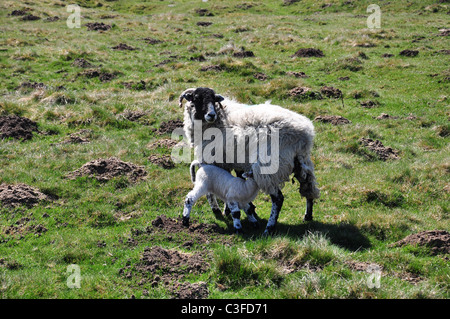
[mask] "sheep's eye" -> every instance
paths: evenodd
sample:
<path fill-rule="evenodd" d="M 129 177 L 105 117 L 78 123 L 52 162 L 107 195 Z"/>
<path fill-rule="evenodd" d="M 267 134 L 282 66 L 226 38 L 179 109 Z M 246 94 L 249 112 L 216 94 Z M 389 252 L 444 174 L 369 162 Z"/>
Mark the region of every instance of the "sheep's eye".
<path fill-rule="evenodd" d="M 195 100 L 199 99 L 199 95 L 197 93 L 195 96 L 194 94 L 194 99 L 197 99 Z"/>

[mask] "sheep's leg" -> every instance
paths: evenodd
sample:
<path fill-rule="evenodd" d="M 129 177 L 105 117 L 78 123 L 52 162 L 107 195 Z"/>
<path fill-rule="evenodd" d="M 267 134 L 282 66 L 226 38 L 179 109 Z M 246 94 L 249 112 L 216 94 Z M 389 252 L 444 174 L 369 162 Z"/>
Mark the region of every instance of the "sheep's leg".
<path fill-rule="evenodd" d="M 306 209 L 304 217 L 305 221 L 313 221 L 313 211 L 314 199 L 320 197 L 320 192 L 316 185 L 312 162 L 309 160 L 306 161 L 306 164 L 295 158 L 294 165 L 294 174 L 295 178 L 299 181 L 300 185 L 299 191 L 301 195 L 307 199 L 306 205 Z"/>
<path fill-rule="evenodd" d="M 242 227 L 240 219 L 240 211 L 238 203 L 234 202 L 227 202 L 227 204 L 231 211 L 231 215 L 233 220 L 233 225 L 236 232 L 239 233 L 242 231 Z"/>
<path fill-rule="evenodd" d="M 246 204 L 244 208 L 244 212 L 246 213 L 248 221 L 249 221 L 254 229 L 259 228 L 259 225 L 256 212 L 255 211 L 256 206 L 254 204 L 250 202 L 251 203 Z"/>
<path fill-rule="evenodd" d="M 222 213 L 217 202 L 216 197 L 214 194 L 210 193 L 209 192 L 206 196 L 211 208 L 213 212 L 216 217 L 221 216 Z"/>
<path fill-rule="evenodd" d="M 268 221 L 266 228 L 263 234 L 265 236 L 270 235 L 268 234 L 272 233 L 275 228 L 279 214 L 283 205 L 284 197 L 280 189 L 277 190 L 279 191 L 275 194 L 271 194 L 270 196 L 272 201 L 272 207 L 271 214 Z"/>
<path fill-rule="evenodd" d="M 184 204 L 184 208 L 182 218 L 182 224 L 185 226 L 189 226 L 190 213 L 192 208 L 197 200 L 202 196 L 206 194 L 206 192 L 201 188 L 194 188 L 192 191 L 187 194 Z"/>
<path fill-rule="evenodd" d="M 309 198 L 307 198 L 306 209 L 304 217 L 305 222 L 306 221 L 312 221 L 313 219 L 313 199 Z"/>

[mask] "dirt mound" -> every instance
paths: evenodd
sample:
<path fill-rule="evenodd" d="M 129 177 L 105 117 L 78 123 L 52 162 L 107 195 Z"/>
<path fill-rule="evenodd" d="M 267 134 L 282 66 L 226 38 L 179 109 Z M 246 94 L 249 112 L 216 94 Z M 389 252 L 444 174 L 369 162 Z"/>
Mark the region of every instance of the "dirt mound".
<path fill-rule="evenodd" d="M 119 51 L 127 50 L 132 51 L 137 49 L 124 43 L 120 43 L 120 44 L 111 48 L 114 50 L 121 50 Z"/>
<path fill-rule="evenodd" d="M 290 71 L 286 72 L 286 75 L 293 76 L 297 78 L 305 78 L 309 77 L 303 72 Z"/>
<path fill-rule="evenodd" d="M 262 81 L 266 81 L 268 78 L 268 76 L 266 74 L 262 73 L 258 72 L 260 73 L 256 73 L 253 75 L 255 79 Z"/>
<path fill-rule="evenodd" d="M 321 88 L 321 93 L 327 97 L 330 98 L 342 98 L 343 96 L 343 95 L 342 91 L 336 88 L 329 86 L 325 86 Z"/>
<path fill-rule="evenodd" d="M 429 231 L 426 231 L 415 234 L 410 235 L 392 245 L 396 247 L 400 247 L 405 245 L 420 246 L 425 246 L 430 248 L 433 255 L 441 253 L 448 254 L 450 253 L 450 233 L 444 230 L 433 230 Z"/>
<path fill-rule="evenodd" d="M 324 57 L 324 53 L 319 49 L 311 48 L 302 48 L 298 50 L 297 50 L 294 55 L 290 56 L 293 57 Z"/>
<path fill-rule="evenodd" d="M 32 139 L 34 131 L 38 133 L 37 123 L 27 118 L 14 115 L 8 115 L 4 116 L 0 116 L 0 139 L 13 138 L 17 139 L 28 140 Z"/>
<path fill-rule="evenodd" d="M 203 282 L 195 283 L 183 282 L 185 283 L 176 283 L 170 290 L 174 295 L 175 298 L 180 299 L 204 299 L 208 297 L 209 293 L 207 286 L 207 283 Z"/>
<path fill-rule="evenodd" d="M 147 148 L 151 149 L 164 148 L 170 149 L 174 147 L 174 146 L 178 144 L 178 142 L 172 139 L 161 139 L 147 145 Z"/>
<path fill-rule="evenodd" d="M 233 53 L 233 57 L 241 58 L 250 57 L 255 57 L 255 53 L 254 55 L 253 51 L 245 50 L 244 46 L 243 48 L 242 46 L 241 50 Z"/>
<path fill-rule="evenodd" d="M 127 120 L 135 122 L 136 121 L 137 121 L 144 116 L 148 114 L 147 113 L 143 111 L 139 110 L 134 111 L 132 110 L 125 110 L 124 112 L 119 114 L 118 117 L 127 119 Z"/>
<path fill-rule="evenodd" d="M 292 89 L 288 92 L 289 96 L 299 99 L 315 99 L 319 100 L 322 99 L 322 95 L 318 92 L 312 90 L 312 89 L 305 87 L 296 87 Z"/>
<path fill-rule="evenodd" d="M 198 26 L 207 27 L 213 24 L 212 22 L 202 21 L 200 21 L 195 24 Z"/>
<path fill-rule="evenodd" d="M 210 235 L 217 234 L 225 234 L 225 230 L 219 226 L 215 224 L 210 224 L 198 223 L 192 220 L 188 228 L 182 224 L 181 216 L 179 219 L 170 218 L 162 214 L 152 221 L 152 226 L 167 233 L 176 233 L 190 231 L 188 232 L 196 236 L 193 239 L 197 242 L 206 242 L 210 240 Z M 190 243 L 187 242 L 182 245 L 189 246 Z"/>
<path fill-rule="evenodd" d="M 40 20 L 41 18 L 37 16 L 30 14 L 24 16 L 20 19 L 23 21 L 31 21 Z"/>
<path fill-rule="evenodd" d="M 10 207 L 15 207 L 23 205 L 30 207 L 37 205 L 41 201 L 48 200 L 48 197 L 37 189 L 28 185 L 24 184 L 9 185 L 7 184 L 0 184 L 0 202 L 3 206 Z"/>
<path fill-rule="evenodd" d="M 110 157 L 112 158 L 94 160 L 83 165 L 82 167 L 67 175 L 68 179 L 74 179 L 81 176 L 86 176 L 95 178 L 100 181 L 107 181 L 115 177 L 122 176 L 127 176 L 130 181 L 134 182 L 143 178 L 148 175 L 143 166 L 139 166 L 129 162 L 125 162 L 115 157 Z"/>
<path fill-rule="evenodd" d="M 437 35 L 440 36 L 449 36 L 450 34 L 450 29 L 445 29 L 445 28 L 443 29 L 439 29 L 439 32 L 441 32 Z"/>
<path fill-rule="evenodd" d="M 119 270 L 119 274 L 123 275 L 127 278 L 137 277 L 139 281 L 139 285 L 144 285 L 149 282 L 153 288 L 161 284 L 167 286 L 167 290 L 173 294 L 174 298 L 185 299 L 197 299 L 206 298 L 209 294 L 206 283 L 202 282 L 197 283 L 181 282 L 187 274 L 198 274 L 206 272 L 210 266 L 201 254 L 197 253 L 192 254 L 183 252 L 173 249 L 166 249 L 159 246 L 154 246 L 145 248 L 141 258 L 134 266 L 128 265 Z"/>
<path fill-rule="evenodd" d="M 27 14 L 27 10 L 14 10 L 8 15 L 11 16 L 23 16 Z"/>
<path fill-rule="evenodd" d="M 366 100 L 368 101 L 361 101 L 360 104 L 363 108 L 374 108 L 378 106 L 378 102 L 370 100 Z"/>
<path fill-rule="evenodd" d="M 377 154 L 377 155 L 381 160 L 385 161 L 389 159 L 399 159 L 399 154 L 398 156 L 399 151 L 395 150 L 390 147 L 385 147 L 381 141 L 377 140 L 373 140 L 369 138 L 361 138 L 360 141 L 362 144 L 370 150 Z"/>
<path fill-rule="evenodd" d="M 177 128 L 182 128 L 183 126 L 184 125 L 182 120 L 169 120 L 169 121 L 161 123 L 159 128 L 158 129 L 154 129 L 154 131 L 157 135 L 168 134 L 166 133 L 170 134 Z"/>
<path fill-rule="evenodd" d="M 399 53 L 402 56 L 410 57 L 414 57 L 418 55 L 419 53 L 419 51 L 417 50 L 410 50 L 406 49 L 408 50 L 404 50 Z"/>
<path fill-rule="evenodd" d="M 316 121 L 317 121 L 325 123 L 330 123 L 334 125 L 350 124 L 352 122 L 347 119 L 341 116 L 338 116 L 326 115 L 324 116 L 318 116 L 313 120 Z"/>
<path fill-rule="evenodd" d="M 74 66 L 84 68 L 89 68 L 93 67 L 93 65 L 83 58 L 76 58 L 72 64 Z"/>
<path fill-rule="evenodd" d="M 170 156 L 166 155 L 150 155 L 148 159 L 150 162 L 165 169 L 171 169 L 175 167 L 175 165 Z"/>
<path fill-rule="evenodd" d="M 384 113 L 382 113 L 377 117 L 374 118 L 378 120 L 393 119 L 398 119 L 398 117 L 389 115 L 390 114 Z"/>
<path fill-rule="evenodd" d="M 22 82 L 19 86 L 15 88 L 15 90 L 24 89 L 30 89 L 34 90 L 39 89 L 45 89 L 47 88 L 45 84 L 41 82 Z"/>
<path fill-rule="evenodd" d="M 196 13 L 200 16 L 214 16 L 213 12 L 212 14 L 208 9 L 201 8 L 197 8 L 196 10 L 195 8 L 195 13 Z"/>
<path fill-rule="evenodd" d="M 116 74 L 103 71 L 101 71 L 94 69 L 88 69 L 78 74 L 78 76 L 83 76 L 87 78 L 93 78 L 98 77 L 101 82 L 106 82 L 110 81 L 116 77 Z"/>
<path fill-rule="evenodd" d="M 71 134 L 70 134 L 68 138 L 59 143 L 53 144 L 55 145 L 68 144 L 85 144 L 90 143 L 90 140 L 87 138 L 91 135 L 91 131 L 86 129 L 83 129 L 79 131 Z"/>
<path fill-rule="evenodd" d="M 104 24 L 103 22 L 96 22 L 92 23 L 88 23 L 84 25 L 87 27 L 88 31 L 107 31 L 111 29 L 111 25 Z"/>
<path fill-rule="evenodd" d="M 143 39 L 146 43 L 154 45 L 154 44 L 158 44 L 164 42 L 161 40 L 149 37 L 145 37 L 147 38 L 143 38 Z"/>

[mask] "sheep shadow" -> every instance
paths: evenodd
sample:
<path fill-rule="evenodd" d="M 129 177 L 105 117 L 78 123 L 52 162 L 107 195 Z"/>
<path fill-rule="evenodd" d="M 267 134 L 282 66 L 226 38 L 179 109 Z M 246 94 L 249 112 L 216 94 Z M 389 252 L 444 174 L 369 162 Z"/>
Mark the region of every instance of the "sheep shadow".
<path fill-rule="evenodd" d="M 362 234 L 359 228 L 351 224 L 347 223 L 334 224 L 315 221 L 306 222 L 302 221 L 297 224 L 289 224 L 278 222 L 275 231 L 272 235 L 272 237 L 280 236 L 289 238 L 293 240 L 301 240 L 308 232 L 316 232 L 324 234 L 329 239 L 331 243 L 351 251 L 365 250 L 372 247 L 370 240 Z M 259 220 L 260 227 L 257 229 L 250 229 L 248 223 L 243 222 L 243 227 L 246 231 L 241 235 L 246 239 L 250 240 L 261 235 L 267 222 L 264 218 Z"/>

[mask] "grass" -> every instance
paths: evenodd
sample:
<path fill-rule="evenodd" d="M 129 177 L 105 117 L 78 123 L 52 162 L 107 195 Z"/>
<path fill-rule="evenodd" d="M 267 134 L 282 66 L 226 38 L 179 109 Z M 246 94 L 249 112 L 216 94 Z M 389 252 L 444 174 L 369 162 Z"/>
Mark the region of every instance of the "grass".
<path fill-rule="evenodd" d="M 206 2 L 76 1 L 82 8 L 81 28 L 68 29 L 66 22 L 68 15 L 64 2 L 33 1 L 21 4 L 2 0 L 0 19 L 0 115 L 15 114 L 37 121 L 41 132 L 28 141 L 0 140 L 0 183 L 25 183 L 38 188 L 53 199 L 32 208 L 20 207 L 13 209 L 0 206 L 0 294 L 2 298 L 145 298 L 169 298 L 171 293 L 162 286 L 141 285 L 121 275 L 119 270 L 138 261 L 146 246 L 156 245 L 184 250 L 179 244 L 183 234 L 140 236 L 130 245 L 133 230 L 147 228 L 158 215 L 180 216 L 184 197 L 191 187 L 187 164 L 179 164 L 167 171 L 147 161 L 150 154 L 171 154 L 167 149 L 148 149 L 147 144 L 161 138 L 153 131 L 164 121 L 183 118 L 177 104 L 178 95 L 188 87 L 207 86 L 247 104 L 271 101 L 313 119 L 318 115 L 342 115 L 353 123 L 339 126 L 317 122 L 313 159 L 322 196 L 316 203 L 314 221 L 307 224 L 300 219 L 305 206 L 295 185 L 285 184 L 285 199 L 276 234 L 269 238 L 261 238 L 262 229 L 239 236 L 227 234 L 232 244 L 209 243 L 207 247 L 196 243 L 191 250 L 208 252 L 207 261 L 211 266 L 208 272 L 188 277 L 191 282 L 207 281 L 210 298 L 449 298 L 450 269 L 444 255 L 431 255 L 427 248 L 390 245 L 410 234 L 433 229 L 449 229 L 449 179 L 448 71 L 448 38 L 438 35 L 441 28 L 448 28 L 448 5 L 422 1 L 380 3 L 383 28 L 371 30 L 366 27 L 368 1 L 302 1 L 285 6 L 282 1 L 243 2 L 238 0 Z M 104 183 L 85 177 L 69 180 L 65 176 L 90 160 L 115 156 L 145 167 L 149 178 L 136 184 L 120 177 Z M 345 99 L 298 100 L 288 95 L 290 89 L 303 85 L 317 92 L 324 85 L 340 88 Z M 361 137 L 381 140 L 384 145 L 399 150 L 400 159 L 383 161 L 359 143 Z M 378 264 L 382 269 L 381 288 L 368 288 L 369 273 L 348 266 L 355 262 Z M 203 199 L 193 209 L 193 218 L 230 229 L 231 221 L 216 219 Z M 83 280 L 80 289 L 69 289 L 66 284 L 68 265 L 79 264 Z M 79 129 L 89 129 L 90 144 L 56 144 Z M 263 228 L 269 216 L 271 199 L 262 193 L 255 201 Z M 291 58 L 299 48 L 319 48 L 326 56 L 319 58 Z M 17 233 L 6 231 L 25 217 L 29 219 L 28 226 L 41 225 L 47 230 L 37 234 L 26 226 Z M 118 115 L 127 110 L 146 111 L 146 116 L 133 123 Z M 108 32 L 88 31 L 84 24 L 99 21 L 113 26 Z M 22 21 L 20 16 L 7 15 L 20 8 L 42 18 L 36 21 Z M 255 57 L 236 58 L 228 48 L 251 50 Z M 130 52 L 111 49 L 121 42 L 137 49 Z M 420 50 L 416 58 L 398 55 L 404 49 Z M 93 65 L 87 69 L 73 65 L 81 57 Z M 290 77 L 289 71 L 306 72 L 307 78 Z M 199 16 L 197 8 L 208 9 L 214 16 Z M 33 89 L 21 83 L 43 83 L 46 87 Z M 397 119 L 375 120 L 383 112 Z M 218 65 L 218 70 L 202 71 L 202 66 Z M 373 101 L 374 108 L 363 108 L 360 102 Z M 268 78 L 262 82 L 253 76 L 263 72 Z M 197 26 L 198 21 L 214 22 L 208 27 Z M 48 16 L 60 16 L 59 21 L 46 22 Z M 150 45 L 144 38 L 153 38 L 161 41 Z M 87 70 L 98 69 L 99 75 L 90 76 Z M 99 74 L 112 75 L 106 81 Z M 419 281 L 405 280 L 414 275 Z"/>

